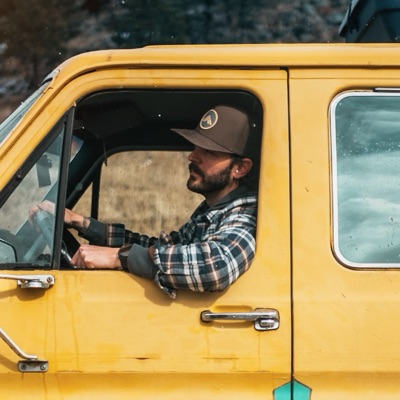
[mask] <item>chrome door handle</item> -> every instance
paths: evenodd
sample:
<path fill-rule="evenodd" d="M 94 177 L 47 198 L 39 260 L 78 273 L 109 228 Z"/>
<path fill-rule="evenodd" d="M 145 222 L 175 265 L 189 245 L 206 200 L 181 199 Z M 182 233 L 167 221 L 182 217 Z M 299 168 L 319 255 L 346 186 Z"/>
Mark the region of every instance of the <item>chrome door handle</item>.
<path fill-rule="evenodd" d="M 38 360 L 38 357 L 35 355 L 28 354 L 22 351 L 16 343 L 5 333 L 3 329 L 0 328 L 0 336 L 11 349 L 19 356 L 25 360 L 23 361 L 18 361 L 18 367 L 20 372 L 46 372 L 48 369 L 48 362 L 44 360 Z"/>
<path fill-rule="evenodd" d="M 52 275 L 18 275 L 4 274 L 0 274 L 0 279 L 7 279 L 16 280 L 19 287 L 23 289 L 33 289 L 37 288 L 42 289 L 47 289 L 54 285 L 55 279 Z"/>
<path fill-rule="evenodd" d="M 251 312 L 228 312 L 214 313 L 208 310 L 201 312 L 201 320 L 204 322 L 211 322 L 219 320 L 230 321 L 254 321 L 254 328 L 259 331 L 264 331 L 275 330 L 279 328 L 279 313 L 277 310 L 266 308 L 258 308 Z"/>

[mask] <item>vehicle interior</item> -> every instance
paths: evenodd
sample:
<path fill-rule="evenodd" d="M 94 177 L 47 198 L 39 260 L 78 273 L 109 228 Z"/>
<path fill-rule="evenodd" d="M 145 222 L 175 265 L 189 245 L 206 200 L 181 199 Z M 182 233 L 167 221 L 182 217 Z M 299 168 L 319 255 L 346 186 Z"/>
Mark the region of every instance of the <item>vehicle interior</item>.
<path fill-rule="evenodd" d="M 78 136 L 89 142 L 94 153 L 99 157 L 118 151 L 121 147 L 142 148 L 157 150 L 173 149 L 178 150 L 187 150 L 191 148 L 190 143 L 171 131 L 171 128 L 195 128 L 203 114 L 215 105 L 222 104 L 230 104 L 244 109 L 253 115 L 257 125 L 261 127 L 262 115 L 262 108 L 258 99 L 250 93 L 242 91 L 222 91 L 142 90 L 121 90 L 96 93 L 81 100 L 77 105 L 75 118 L 74 133 Z"/>
<path fill-rule="evenodd" d="M 182 162 L 176 157 L 172 156 L 166 167 L 157 167 L 156 158 L 163 153 L 177 154 L 183 151 L 189 152 L 193 146 L 170 128 L 195 128 L 206 111 L 218 104 L 230 104 L 244 109 L 252 115 L 261 136 L 256 140 L 261 140 L 262 122 L 262 106 L 258 99 L 250 93 L 238 90 L 153 90 L 121 89 L 93 93 L 79 100 L 74 111 L 68 179 L 65 184 L 55 176 L 39 172 L 45 169 L 54 170 L 57 161 L 51 159 L 53 154 L 60 152 L 61 143 L 66 143 L 65 138 L 61 139 L 62 128 L 57 128 L 50 136 L 60 138 L 47 147 L 48 157 L 32 159 L 29 167 L 36 170 L 40 186 L 48 187 L 42 196 L 31 203 L 46 200 L 55 201 L 60 190 L 66 184 L 65 207 L 72 209 L 79 203 L 84 196 L 89 197 L 87 208 L 84 212 L 94 218 L 104 220 L 101 203 L 101 197 L 116 197 L 113 187 L 117 174 L 112 172 L 108 182 L 103 184 L 104 166 L 108 165 L 113 155 L 123 153 L 132 155 L 133 159 L 123 159 L 122 166 L 124 173 L 119 185 L 128 186 L 127 193 L 140 193 L 144 196 L 129 196 L 131 201 L 133 197 L 144 197 L 147 189 L 140 186 L 138 175 L 132 176 L 128 173 L 140 170 L 139 176 L 144 175 L 147 184 L 153 188 L 153 193 L 149 192 L 151 199 L 141 205 L 136 206 L 132 213 L 145 215 L 142 208 L 158 199 L 159 195 L 172 194 L 175 190 L 168 190 L 168 181 L 175 180 L 178 169 L 183 165 L 185 169 L 184 175 L 187 180 L 187 159 L 182 158 Z M 46 218 L 48 226 L 39 226 L 40 235 L 35 232 L 25 216 L 16 229 L 3 229 L 6 233 L 0 236 L 4 241 L 13 245 L 18 263 L 11 265 L 6 262 L 11 256 L 4 256 L 3 268 L 24 268 L 36 265 L 46 268 L 71 268 L 69 259 L 79 246 L 79 238 L 68 230 L 63 228 L 62 246 L 57 246 L 57 227 L 62 221 L 55 222 Z M 141 152 L 146 152 L 146 160 L 135 167 L 135 160 Z M 8 235 L 11 231 L 13 237 L 21 237 L 29 243 L 22 246 Z M 160 168 L 164 170 L 160 183 L 155 183 L 154 178 L 161 174 Z M 181 197 L 187 196 L 186 184 L 181 184 L 182 193 Z M 152 160 L 153 171 L 144 167 Z M 0 210 L 7 210 L 7 205 L 10 201 L 6 200 Z M 197 204 L 189 204 L 188 208 L 193 212 Z M 60 258 L 53 254 L 60 250 L 64 256 Z M 122 208 L 117 202 L 111 209 Z M 4 253 L 10 252 L 10 248 L 5 247 Z M 29 203 L 25 208 L 33 207 Z M 110 219 L 118 216 L 109 215 Z M 157 156 L 148 155 L 154 152 Z M 168 200 L 177 203 L 175 199 Z M 0 257 L 2 252 L 0 245 Z"/>

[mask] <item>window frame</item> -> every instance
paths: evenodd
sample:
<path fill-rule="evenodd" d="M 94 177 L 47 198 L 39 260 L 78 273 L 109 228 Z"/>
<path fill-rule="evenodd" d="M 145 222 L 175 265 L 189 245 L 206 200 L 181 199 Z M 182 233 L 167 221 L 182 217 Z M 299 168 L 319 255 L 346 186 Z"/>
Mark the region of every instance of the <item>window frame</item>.
<path fill-rule="evenodd" d="M 342 100 L 349 97 L 400 97 L 400 89 L 392 90 L 377 89 L 373 90 L 369 89 L 360 89 L 356 90 L 351 90 L 343 92 L 334 97 L 330 105 L 329 110 L 330 161 L 331 169 L 330 177 L 331 181 L 331 234 L 332 232 L 331 244 L 332 252 L 335 257 L 344 267 L 356 270 L 377 270 L 400 269 L 400 257 L 398 263 L 388 262 L 389 263 L 379 262 L 362 262 L 352 261 L 345 257 L 340 250 L 339 231 L 339 188 L 337 146 L 337 128 L 336 111 L 337 107 Z"/>

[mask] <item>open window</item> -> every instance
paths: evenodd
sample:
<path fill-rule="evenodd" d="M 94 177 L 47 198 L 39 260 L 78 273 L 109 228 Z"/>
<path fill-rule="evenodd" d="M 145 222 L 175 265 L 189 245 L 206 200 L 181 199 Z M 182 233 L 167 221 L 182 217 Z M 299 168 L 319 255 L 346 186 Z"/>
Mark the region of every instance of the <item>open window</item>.
<path fill-rule="evenodd" d="M 60 130 L 58 138 L 43 155 L 36 155 L 35 164 L 31 173 L 26 176 L 0 210 L 1 215 L 7 215 L 12 208 L 13 214 L 9 218 L 25 228 L 31 238 L 38 236 L 26 217 L 31 206 L 45 199 L 57 202 L 57 193 L 66 193 L 65 207 L 106 222 L 122 222 L 130 229 L 152 235 L 164 230 L 168 231 L 179 228 L 190 216 L 203 198 L 186 190 L 188 155 L 192 145 L 170 129 L 172 128 L 195 128 L 203 114 L 212 107 L 219 104 L 230 104 L 247 110 L 257 122 L 261 141 L 262 123 L 262 106 L 258 99 L 248 92 L 235 90 L 148 90 L 125 89 L 121 90 L 110 90 L 92 93 L 77 101 L 72 129 L 66 133 L 64 128 Z M 0 268 L 18 268 L 20 259 L 24 260 L 24 267 L 32 265 L 59 268 L 72 268 L 65 253 L 72 255 L 79 246 L 80 239 L 62 226 L 62 218 L 52 219 L 45 229 L 48 239 L 42 238 L 40 244 L 26 256 L 27 247 L 32 247 L 33 243 L 26 245 L 20 256 L 19 243 L 9 239 L 15 237 L 15 228 L 3 225 L 4 234 L 0 238 Z M 53 148 L 57 148 L 60 161 L 62 154 L 68 155 L 70 161 L 61 168 L 61 162 L 54 159 Z M 59 176 L 68 176 L 67 186 L 58 191 Z M 50 183 L 42 190 L 36 173 L 40 168 L 42 181 L 49 179 Z M 54 243 L 56 232 L 63 232 L 62 243 Z M 72 147 L 63 149 L 63 138 L 66 134 Z M 22 199 L 26 201 L 17 208 L 13 205 Z M 61 251 L 65 256 L 55 255 L 53 249 Z M 36 174 L 33 188 L 30 175 Z M 59 208 L 60 215 L 64 202 L 64 198 Z M 27 202 L 29 196 L 35 197 Z"/>

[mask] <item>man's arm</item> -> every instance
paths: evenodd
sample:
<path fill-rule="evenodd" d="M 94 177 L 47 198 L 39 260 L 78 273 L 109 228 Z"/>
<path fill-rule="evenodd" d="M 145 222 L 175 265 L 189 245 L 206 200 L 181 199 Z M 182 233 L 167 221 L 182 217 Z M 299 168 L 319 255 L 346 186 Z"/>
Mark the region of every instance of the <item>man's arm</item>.
<path fill-rule="evenodd" d="M 161 287 L 177 289 L 188 289 L 194 291 L 203 292 L 207 291 L 211 292 L 223 290 L 234 282 L 249 268 L 255 254 L 255 242 L 253 229 L 242 225 L 224 229 L 213 235 L 206 241 L 186 245 L 160 246 L 155 245 L 153 260 L 158 269 L 156 280 Z"/>

